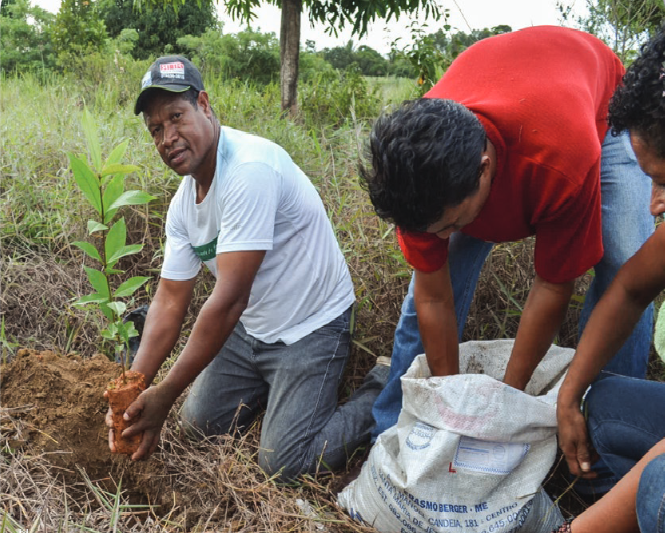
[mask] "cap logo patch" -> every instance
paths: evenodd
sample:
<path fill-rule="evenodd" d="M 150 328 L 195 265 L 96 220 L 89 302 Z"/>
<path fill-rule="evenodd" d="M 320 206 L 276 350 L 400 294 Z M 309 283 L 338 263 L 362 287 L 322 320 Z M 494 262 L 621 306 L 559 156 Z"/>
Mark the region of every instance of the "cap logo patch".
<path fill-rule="evenodd" d="M 143 76 L 141 86 L 142 90 L 144 89 L 152 83 L 152 79 L 151 72 L 149 71 Z"/>
<path fill-rule="evenodd" d="M 162 78 L 166 78 L 185 79 L 185 68 L 183 62 L 177 61 L 159 65 L 160 70 L 160 74 Z"/>

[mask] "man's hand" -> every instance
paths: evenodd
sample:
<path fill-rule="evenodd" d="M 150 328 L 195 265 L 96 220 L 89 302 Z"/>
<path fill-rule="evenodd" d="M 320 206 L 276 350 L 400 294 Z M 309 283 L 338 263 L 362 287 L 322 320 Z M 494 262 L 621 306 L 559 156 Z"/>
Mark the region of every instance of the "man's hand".
<path fill-rule="evenodd" d="M 557 404 L 557 416 L 559 445 L 566 458 L 569 469 L 572 475 L 588 479 L 596 478 L 596 473 L 591 471 L 591 464 L 597 460 L 597 455 L 590 445 L 585 419 L 579 408 L 579 403 L 565 405 Z"/>
<path fill-rule="evenodd" d="M 126 421 L 132 423 L 121 435 L 126 438 L 138 434 L 143 433 L 142 441 L 138 449 L 130 458 L 135 461 L 149 458 L 158 446 L 162 427 L 176 398 L 167 388 L 160 386 L 154 386 L 146 390 L 128 407 L 123 416 Z M 115 447 L 113 441 L 113 429 L 109 429 L 109 449 L 115 454 Z M 106 416 L 106 425 L 112 428 L 111 410 L 109 409 Z"/>

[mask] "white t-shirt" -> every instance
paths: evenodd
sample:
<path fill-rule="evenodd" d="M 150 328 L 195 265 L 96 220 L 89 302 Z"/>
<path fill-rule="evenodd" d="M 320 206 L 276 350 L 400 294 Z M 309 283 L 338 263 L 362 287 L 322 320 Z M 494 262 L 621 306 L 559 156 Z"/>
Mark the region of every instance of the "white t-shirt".
<path fill-rule="evenodd" d="M 184 177 L 169 207 L 166 224 L 167 239 L 161 277 L 173 280 L 188 280 L 196 276 L 203 261 L 217 278 L 215 254 L 238 251 L 267 250 L 253 283 L 248 304 L 240 319 L 249 334 L 266 343 L 282 342 L 292 344 L 332 320 L 346 310 L 355 300 L 351 277 L 319 195 L 307 177 L 281 147 L 265 139 L 225 127 L 221 127 L 215 175 L 207 195 L 200 204 L 196 204 L 196 183 L 190 175 Z"/>

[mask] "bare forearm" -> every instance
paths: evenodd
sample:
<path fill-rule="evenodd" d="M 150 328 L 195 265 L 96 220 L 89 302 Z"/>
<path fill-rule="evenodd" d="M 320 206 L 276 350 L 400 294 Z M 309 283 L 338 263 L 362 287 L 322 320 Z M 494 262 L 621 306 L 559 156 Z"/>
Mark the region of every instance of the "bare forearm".
<path fill-rule="evenodd" d="M 174 347 L 179 337 L 186 310 L 182 310 L 162 299 L 156 297 L 149 309 L 145 324 L 140 346 L 131 369 L 144 373 L 148 385 L 152 382 L 159 369 Z"/>
<path fill-rule="evenodd" d="M 194 325 L 192 332 L 182 353 L 160 386 L 168 390 L 175 400 L 205 367 L 211 362 L 221 349 L 236 325 L 245 307 L 242 303 L 221 303 L 214 302 L 209 299 L 202 308 Z"/>
<path fill-rule="evenodd" d="M 571 529 L 573 533 L 595 533 L 601 531 L 611 531 L 617 533 L 639 532 L 636 513 L 636 499 L 640 478 L 647 464 L 658 455 L 665 453 L 665 441 L 660 441 L 626 474 L 608 494 L 581 514 L 573 521 Z"/>
<path fill-rule="evenodd" d="M 579 405 L 584 392 L 603 368 L 617 352 L 631 333 L 648 303 L 635 298 L 618 283 L 612 286 L 601 300 L 590 317 L 559 395 L 560 402 Z"/>
<path fill-rule="evenodd" d="M 453 306 L 452 311 L 444 304 L 427 303 L 419 305 L 418 312 L 419 328 L 429 367 L 433 376 L 455 375 L 459 373 L 459 351 L 457 339 L 456 319 Z"/>
<path fill-rule="evenodd" d="M 574 281 L 563 284 L 551 284 L 537 277 L 529 294 L 520 322 L 514 348 L 504 378 L 504 382 L 521 390 L 525 388 L 535 369 L 546 353 L 554 339 L 564 319 L 574 287 Z"/>

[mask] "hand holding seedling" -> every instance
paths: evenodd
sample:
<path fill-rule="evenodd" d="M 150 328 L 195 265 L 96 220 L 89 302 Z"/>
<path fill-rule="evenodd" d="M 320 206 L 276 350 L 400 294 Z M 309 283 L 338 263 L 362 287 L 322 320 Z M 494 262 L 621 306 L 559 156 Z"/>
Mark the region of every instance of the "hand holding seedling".
<path fill-rule="evenodd" d="M 164 386 L 158 385 L 150 388 L 141 393 L 137 399 L 128 407 L 123 417 L 129 426 L 122 433 L 122 437 L 127 440 L 136 435 L 142 435 L 142 440 L 137 450 L 131 455 L 131 459 L 135 461 L 147 459 L 155 452 L 159 443 L 162 428 L 176 398 Z M 113 425 L 110 408 L 106 417 L 106 424 L 109 428 L 109 447 L 112 453 L 116 453 Z"/>

